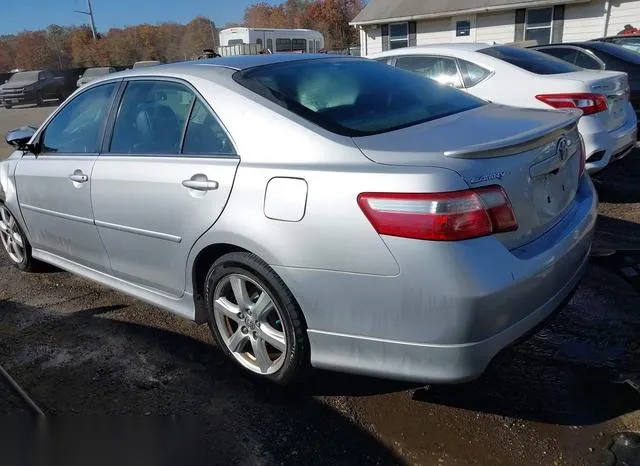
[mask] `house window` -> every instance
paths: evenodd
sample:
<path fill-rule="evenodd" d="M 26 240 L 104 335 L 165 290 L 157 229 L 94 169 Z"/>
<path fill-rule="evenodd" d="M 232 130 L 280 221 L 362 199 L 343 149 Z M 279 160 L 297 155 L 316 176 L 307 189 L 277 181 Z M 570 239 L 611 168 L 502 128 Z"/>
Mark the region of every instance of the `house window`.
<path fill-rule="evenodd" d="M 409 39 L 409 30 L 408 23 L 407 22 L 401 23 L 390 24 L 389 29 L 389 43 L 390 49 L 396 49 L 406 47 L 408 47 Z"/>
<path fill-rule="evenodd" d="M 543 8 L 541 9 L 526 9 L 525 34 L 525 41 L 536 40 L 538 45 L 543 45 L 551 43 L 552 26 L 553 8 Z"/>
<path fill-rule="evenodd" d="M 471 25 L 470 21 L 466 20 L 464 21 L 457 21 L 456 24 L 456 37 L 466 37 L 470 36 Z"/>

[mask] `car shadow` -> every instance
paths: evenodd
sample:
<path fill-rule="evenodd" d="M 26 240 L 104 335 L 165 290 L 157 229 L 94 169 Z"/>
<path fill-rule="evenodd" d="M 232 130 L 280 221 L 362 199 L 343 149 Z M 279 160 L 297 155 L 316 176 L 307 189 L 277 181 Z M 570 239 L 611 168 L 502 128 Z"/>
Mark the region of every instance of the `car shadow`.
<path fill-rule="evenodd" d="M 631 250 L 640 250 L 640 224 L 626 220 L 610 217 L 606 215 L 599 215 L 597 221 L 594 239 L 594 248 L 607 248 L 620 251 Z"/>
<path fill-rule="evenodd" d="M 620 161 L 614 163 L 601 172 L 591 176 L 596 188 L 601 202 L 616 204 L 636 203 L 640 202 L 640 185 L 637 180 L 640 180 L 640 149 L 637 149 L 629 155 Z"/>
<path fill-rule="evenodd" d="M 596 263 L 590 265 L 586 276 L 571 302 L 540 331 L 526 340 L 500 353 L 492 362 L 483 376 L 476 380 L 465 384 L 449 386 L 434 386 L 417 390 L 413 396 L 414 400 L 527 420 L 564 425 L 590 425 L 597 424 L 640 409 L 640 393 L 623 381 L 628 380 L 640 382 L 640 344 L 637 338 L 640 327 L 640 294 L 622 281 L 615 268 L 610 270 Z M 605 288 L 620 290 L 616 293 L 602 293 Z M 640 253 L 635 265 L 640 273 Z"/>
<path fill-rule="evenodd" d="M 334 408 L 303 392 L 285 392 L 266 387 L 242 376 L 226 358 L 209 343 L 190 336 L 125 320 L 130 312 L 123 306 L 94 307 L 69 314 L 50 313 L 12 301 L 0 301 L 0 350 L 3 365 L 47 415 L 47 439 L 60 456 L 55 464 L 87 464 L 95 458 L 111 458 L 102 464 L 119 464 L 133 456 L 148 464 L 404 464 L 403 459 Z M 15 410 L 0 397 L 0 431 L 16 436 Z M 21 456 L 30 453 L 16 448 L 13 454 Z M 3 458 L 12 457 L 3 447 Z M 9 444 L 24 444 L 24 439 Z"/>

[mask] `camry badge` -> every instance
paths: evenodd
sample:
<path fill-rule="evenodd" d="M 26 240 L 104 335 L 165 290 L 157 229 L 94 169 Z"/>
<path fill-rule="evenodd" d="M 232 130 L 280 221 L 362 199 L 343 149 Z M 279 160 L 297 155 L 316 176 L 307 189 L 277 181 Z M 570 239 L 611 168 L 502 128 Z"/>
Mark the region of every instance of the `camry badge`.
<path fill-rule="evenodd" d="M 484 175 L 476 176 L 469 179 L 468 182 L 470 184 L 476 184 L 488 181 L 495 180 L 500 180 L 504 177 L 505 173 L 504 171 L 500 172 L 496 172 Z"/>
<path fill-rule="evenodd" d="M 568 142 L 567 138 L 563 136 L 558 141 L 557 145 L 556 152 L 560 160 L 560 161 L 564 161 L 567 159 L 568 153 Z"/>

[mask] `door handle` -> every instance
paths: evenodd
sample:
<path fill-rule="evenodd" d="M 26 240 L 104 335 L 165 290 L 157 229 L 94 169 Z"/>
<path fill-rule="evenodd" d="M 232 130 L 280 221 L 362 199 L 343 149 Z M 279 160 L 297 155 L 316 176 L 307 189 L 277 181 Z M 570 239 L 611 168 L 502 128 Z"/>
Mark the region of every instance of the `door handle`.
<path fill-rule="evenodd" d="M 218 189 L 219 185 L 218 182 L 210 180 L 204 179 L 194 179 L 195 177 L 190 179 L 181 181 L 184 187 L 200 191 L 205 191 L 214 190 Z"/>
<path fill-rule="evenodd" d="M 76 172 L 70 175 L 69 174 L 69 179 L 72 181 L 80 183 L 84 183 L 88 181 L 89 177 L 81 172 L 78 173 Z"/>

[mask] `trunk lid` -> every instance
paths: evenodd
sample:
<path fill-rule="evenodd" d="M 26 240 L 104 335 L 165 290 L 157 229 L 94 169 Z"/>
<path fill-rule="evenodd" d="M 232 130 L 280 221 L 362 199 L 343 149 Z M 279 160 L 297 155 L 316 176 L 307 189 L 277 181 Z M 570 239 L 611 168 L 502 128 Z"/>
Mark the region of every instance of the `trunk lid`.
<path fill-rule="evenodd" d="M 628 112 L 631 111 L 629 104 L 629 85 L 628 78 L 626 73 L 611 71 L 592 71 L 587 70 L 576 72 L 545 76 L 546 79 L 557 81 L 568 80 L 578 83 L 581 91 L 605 95 L 607 98 L 608 107 L 607 111 L 592 115 L 602 119 L 608 131 L 612 131 L 617 129 L 623 125 L 628 117 Z"/>
<path fill-rule="evenodd" d="M 423 167 L 434 166 L 453 170 L 459 173 L 471 188 L 497 184 L 503 188 L 508 196 L 518 223 L 517 231 L 495 235 L 507 248 L 514 249 L 536 239 L 559 221 L 574 199 L 578 187 L 579 159 L 575 154 L 580 154 L 580 143 L 577 127 L 580 111 L 573 110 L 557 111 L 518 108 L 489 104 L 479 108 L 422 124 L 383 134 L 354 138 L 355 142 L 366 157 L 379 164 Z"/>

